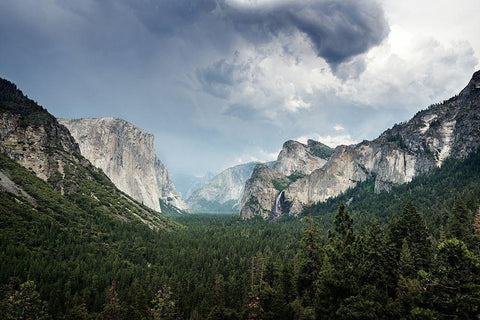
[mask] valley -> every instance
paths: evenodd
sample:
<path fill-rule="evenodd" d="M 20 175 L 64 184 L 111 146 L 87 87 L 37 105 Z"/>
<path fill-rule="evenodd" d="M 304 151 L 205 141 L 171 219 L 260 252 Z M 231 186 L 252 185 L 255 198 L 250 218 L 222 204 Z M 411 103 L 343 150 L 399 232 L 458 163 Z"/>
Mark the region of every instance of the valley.
<path fill-rule="evenodd" d="M 156 155 L 152 135 L 121 119 L 109 118 L 59 121 L 7 80 L 0 80 L 1 139 L 0 172 L 0 282 L 2 289 L 0 312 L 9 319 L 338 319 L 448 318 L 452 315 L 468 319 L 478 317 L 480 301 L 480 137 L 479 129 L 480 72 L 476 72 L 467 86 L 458 96 L 420 112 L 409 121 L 387 130 L 375 140 L 333 149 L 311 139 L 305 144 L 290 140 L 285 142 L 276 161 L 269 163 L 250 163 L 230 168 L 211 179 L 189 197 L 191 204 L 196 196 L 196 213 L 187 213 L 185 203 L 176 190 L 166 168 Z M 227 213 L 241 207 L 240 213 Z M 199 210 L 212 208 L 208 214 Z"/>

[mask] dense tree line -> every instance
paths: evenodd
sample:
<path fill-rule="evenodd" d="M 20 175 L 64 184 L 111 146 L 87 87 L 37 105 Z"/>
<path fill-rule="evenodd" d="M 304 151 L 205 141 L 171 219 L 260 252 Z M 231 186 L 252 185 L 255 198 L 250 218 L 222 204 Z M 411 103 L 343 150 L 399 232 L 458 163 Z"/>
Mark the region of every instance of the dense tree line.
<path fill-rule="evenodd" d="M 179 216 L 171 224 L 173 231 L 155 231 L 140 223 L 123 221 L 96 209 L 88 213 L 89 202 L 83 198 L 70 203 L 26 171 L 16 167 L 26 190 L 36 189 L 38 205 L 34 207 L 7 192 L 0 191 L 0 313 L 7 319 L 333 319 L 476 319 L 480 314 L 480 216 L 476 180 L 465 178 L 464 183 L 470 190 L 449 186 L 449 175 L 441 170 L 420 184 L 418 192 L 405 191 L 414 201 L 404 201 L 402 207 L 392 215 L 358 212 L 353 200 L 348 206 L 337 202 L 335 212 L 319 211 L 320 206 L 314 206 L 304 219 L 282 219 L 274 223 L 261 220 L 240 221 L 234 216 L 214 215 Z M 385 197 L 390 195 L 392 203 L 407 196 L 394 189 L 390 194 L 365 194 L 366 198 L 389 204 Z M 447 167 L 456 169 L 459 164 L 472 176 L 479 175 L 474 169 L 478 164 L 467 159 L 463 162 L 447 163 Z M 435 198 L 439 193 L 436 179 L 443 179 L 443 194 L 454 194 L 452 202 Z M 431 206 L 426 206 L 428 199 L 419 198 L 419 194 L 429 194 Z M 379 208 L 380 204 L 372 204 L 369 208 Z"/>

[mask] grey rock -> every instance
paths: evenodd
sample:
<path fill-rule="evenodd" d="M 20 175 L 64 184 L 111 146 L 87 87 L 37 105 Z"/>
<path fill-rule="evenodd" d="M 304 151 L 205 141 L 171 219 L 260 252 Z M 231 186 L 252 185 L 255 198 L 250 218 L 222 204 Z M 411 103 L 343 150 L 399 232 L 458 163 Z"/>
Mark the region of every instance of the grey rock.
<path fill-rule="evenodd" d="M 159 199 L 182 210 L 188 210 L 187 205 L 176 190 L 166 167 L 155 155 L 154 135 L 122 119 L 108 117 L 95 119 L 59 119 L 60 123 L 66 126 L 79 145 L 81 154 L 104 172 L 118 188 L 136 200 L 157 211 L 161 211 Z"/>
<path fill-rule="evenodd" d="M 302 172 L 301 167 L 307 175 L 289 184 L 284 193 L 262 201 L 255 201 L 255 192 L 249 189 L 262 190 L 270 186 L 269 178 L 262 175 L 254 176 L 246 184 L 245 193 L 250 196 L 249 201 L 242 202 L 241 218 L 249 218 L 256 215 L 267 217 L 268 207 L 274 216 L 285 214 L 297 215 L 303 210 L 304 206 L 314 202 L 320 202 L 340 194 L 369 178 L 375 178 L 375 192 L 389 191 L 392 186 L 409 182 L 416 176 L 441 165 L 448 157 L 463 158 L 480 147 L 480 71 L 477 71 L 465 89 L 457 96 L 419 112 L 408 122 L 398 124 L 382 133 L 377 139 L 348 146 L 338 146 L 323 166 L 309 172 L 307 164 L 309 158 L 298 143 L 286 142 L 274 167 L 278 173 Z M 276 206 L 276 200 L 282 202 Z M 285 164 L 277 164 L 281 160 Z M 262 200 L 266 196 L 261 194 Z"/>

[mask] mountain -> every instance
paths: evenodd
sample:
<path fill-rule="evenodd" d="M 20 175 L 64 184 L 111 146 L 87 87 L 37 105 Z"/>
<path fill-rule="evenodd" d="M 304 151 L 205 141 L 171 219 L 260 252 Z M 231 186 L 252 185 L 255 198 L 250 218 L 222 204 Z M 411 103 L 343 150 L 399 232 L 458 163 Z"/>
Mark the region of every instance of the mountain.
<path fill-rule="evenodd" d="M 161 203 L 183 210 L 188 210 L 187 205 L 176 190 L 166 166 L 156 157 L 154 138 L 153 134 L 137 127 L 122 119 L 108 117 L 95 119 L 59 119 L 60 123 L 67 127 L 79 145 L 81 154 L 95 166 L 101 169 L 114 183 L 118 188 L 136 200 L 157 211 L 162 212 Z"/>
<path fill-rule="evenodd" d="M 194 191 L 198 189 L 216 175 L 213 173 L 209 172 L 202 176 L 198 176 L 190 174 L 181 173 L 173 174 L 173 178 L 176 187 L 184 199 L 188 199 L 192 195 Z"/>
<path fill-rule="evenodd" d="M 333 149 L 319 142 L 312 140 L 308 140 L 306 145 L 296 141 L 290 140 L 285 142 L 277 158 L 276 162 L 272 165 L 257 165 L 254 170 L 251 176 L 246 182 L 245 187 L 245 191 L 242 198 L 240 216 L 245 219 L 256 215 L 260 215 L 264 218 L 274 219 L 278 218 L 283 210 L 283 200 L 284 194 L 283 190 L 293 182 L 310 174 L 317 169 L 323 167 L 333 152 Z"/>
<path fill-rule="evenodd" d="M 324 164 L 305 176 L 297 179 L 280 180 L 272 173 L 266 174 L 261 170 L 256 170 L 246 184 L 244 197 L 242 201 L 241 218 L 246 219 L 259 214 L 265 218 L 277 218 L 283 214 L 297 215 L 302 211 L 304 206 L 311 203 L 321 202 L 341 194 L 363 181 L 370 180 L 374 181 L 374 192 L 389 191 L 393 186 L 409 182 L 415 177 L 442 165 L 447 158 L 463 158 L 479 148 L 480 142 L 480 72 L 476 71 L 469 83 L 459 95 L 441 103 L 433 105 L 427 109 L 419 112 L 408 122 L 398 124 L 382 133 L 377 139 L 348 146 L 338 146 Z M 305 163 L 303 159 L 298 163 Z M 273 184 L 276 190 L 271 189 Z"/>
<path fill-rule="evenodd" d="M 234 212 L 238 212 L 240 208 L 240 203 L 243 193 L 246 180 L 250 177 L 257 163 L 251 162 L 252 163 L 243 164 L 232 167 L 225 170 L 210 179 L 199 188 L 193 192 L 191 196 L 187 200 L 187 202 L 192 211 L 199 212 L 215 212 L 219 213 Z"/>
<path fill-rule="evenodd" d="M 75 218 L 92 215 L 99 219 L 127 222 L 141 222 L 153 229 L 170 229 L 168 220 L 152 210 L 144 206 L 116 188 L 109 178 L 80 154 L 80 148 L 66 127 L 62 125 L 44 109 L 28 98 L 12 83 L 0 78 L 0 151 L 2 158 L 0 189 L 8 199 L 21 203 L 25 210 L 31 210 L 63 220 L 75 213 Z"/>

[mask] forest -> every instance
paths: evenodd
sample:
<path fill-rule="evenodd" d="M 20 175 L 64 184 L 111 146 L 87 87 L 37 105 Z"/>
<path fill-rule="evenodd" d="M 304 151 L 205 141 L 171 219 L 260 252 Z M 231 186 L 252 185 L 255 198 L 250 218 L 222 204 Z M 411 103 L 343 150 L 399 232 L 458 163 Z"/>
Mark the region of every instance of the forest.
<path fill-rule="evenodd" d="M 0 192 L 0 282 L 1 286 L 0 313 L 7 319 L 452 319 L 477 319 L 480 314 L 480 229 L 479 194 L 480 154 L 474 154 L 466 159 L 448 161 L 429 175 L 416 178 L 410 184 L 394 188 L 388 193 L 374 194 L 368 181 L 337 198 L 307 208 L 301 218 L 285 217 L 275 222 L 256 219 L 241 222 L 236 215 L 177 215 L 170 218 L 170 228 L 156 231 L 139 222 L 125 222 L 99 210 L 89 210 L 90 204 L 83 198 L 60 199 L 54 189 L 12 161 L 2 158 L 2 164 L 15 182 L 36 196 L 41 205 L 35 208 L 4 191 Z"/>

